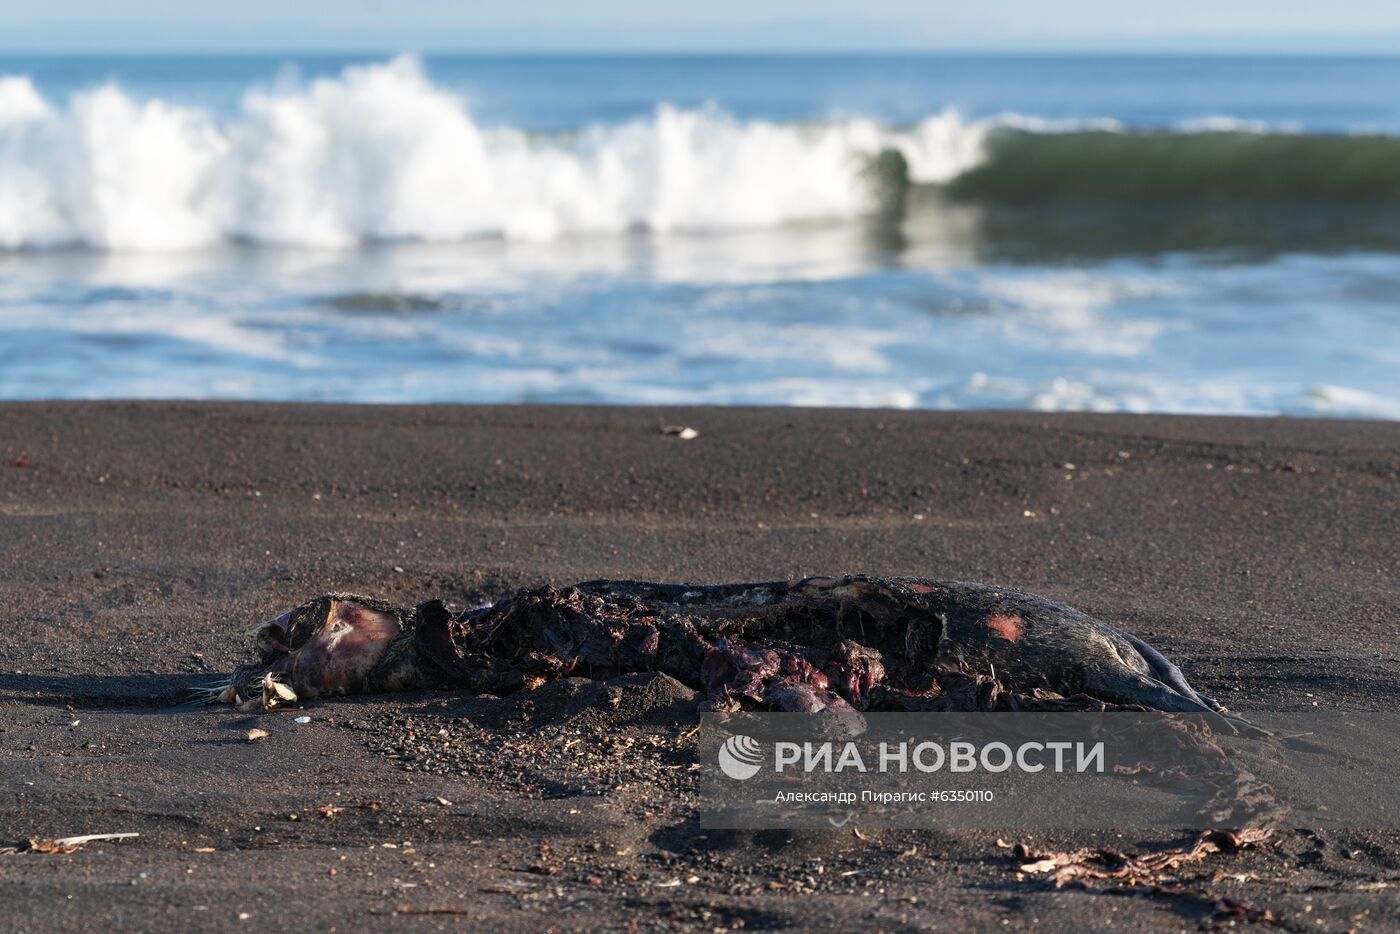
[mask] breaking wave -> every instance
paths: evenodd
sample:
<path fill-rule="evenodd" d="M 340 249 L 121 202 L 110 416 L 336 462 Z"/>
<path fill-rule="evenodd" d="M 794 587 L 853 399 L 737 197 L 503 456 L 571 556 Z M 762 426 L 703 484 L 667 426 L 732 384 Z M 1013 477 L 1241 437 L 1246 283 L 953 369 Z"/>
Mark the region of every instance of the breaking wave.
<path fill-rule="evenodd" d="M 59 105 L 44 99 L 26 77 L 0 78 L 0 249 L 31 249 L 75 245 L 114 250 L 184 249 L 240 241 L 318 247 L 343 247 L 374 240 L 449 241 L 482 236 L 542 240 L 584 232 L 725 230 L 862 217 L 913 185 L 942 188 L 954 197 L 993 202 L 1062 198 L 1157 199 L 1191 196 L 1252 199 L 1369 198 L 1400 200 L 1400 138 L 1305 136 L 1217 120 L 1167 133 L 1138 133 L 1108 121 L 1062 126 L 1016 115 L 970 121 L 949 110 L 902 129 L 857 116 L 794 125 L 734 118 L 715 108 L 659 107 L 650 118 L 545 136 L 477 123 L 462 99 L 429 81 L 416 59 L 406 55 L 383 64 L 351 67 L 335 78 L 249 89 L 232 118 L 158 99 L 138 100 L 112 84 L 90 89 Z"/>
<path fill-rule="evenodd" d="M 1223 121 L 1209 129 L 1187 132 L 1134 132 L 1086 129 L 1059 133 L 1003 132 L 986 139 L 984 159 L 957 177 L 950 186 L 952 193 L 980 201 L 1011 202 L 1090 200 L 1160 203 L 1296 203 L 1371 204 L 1400 202 L 1400 138 L 1375 135 L 1307 135 L 1295 132 L 1266 132 Z"/>

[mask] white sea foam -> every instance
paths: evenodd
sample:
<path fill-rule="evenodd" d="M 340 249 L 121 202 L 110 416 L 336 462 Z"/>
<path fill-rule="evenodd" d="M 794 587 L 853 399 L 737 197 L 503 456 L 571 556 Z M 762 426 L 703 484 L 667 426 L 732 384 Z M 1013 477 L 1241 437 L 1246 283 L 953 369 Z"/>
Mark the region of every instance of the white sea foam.
<path fill-rule="evenodd" d="M 431 82 L 412 55 L 385 63 L 348 67 L 337 77 L 250 87 L 230 117 L 158 99 L 140 100 L 113 84 L 92 88 L 61 102 L 48 101 L 22 76 L 0 77 L 0 249 L 80 244 L 100 249 L 173 250 L 238 240 L 315 247 L 342 247 L 375 240 L 450 241 L 482 236 L 534 241 L 587 232 L 733 230 L 858 217 L 878 207 L 870 159 L 886 150 L 899 152 L 916 184 L 944 184 L 986 160 L 990 134 L 1001 128 L 1042 134 L 1081 131 L 1127 132 L 1129 128 L 1112 119 L 1054 120 L 1011 113 L 971 120 L 949 109 L 901 129 L 861 116 L 843 116 L 800 124 L 738 119 L 713 106 L 689 110 L 662 104 L 650 117 L 547 136 L 480 124 L 461 97 Z M 1289 128 L 1211 115 L 1177 125 L 1180 132 L 1289 132 Z"/>
<path fill-rule="evenodd" d="M 112 84 L 85 91 L 60 106 L 44 100 L 25 77 L 0 78 L 0 247 L 21 248 L 76 244 L 115 249 L 178 249 L 238 239 L 334 248 L 370 240 L 451 240 L 483 235 L 539 240 L 584 231 L 733 229 L 856 216 L 872 208 L 867 159 L 888 148 L 903 152 L 915 182 L 945 182 L 981 159 L 985 134 L 997 121 L 967 122 L 950 110 L 900 132 L 856 116 L 797 126 L 736 119 L 713 107 L 687 110 L 662 105 L 649 119 L 589 127 L 567 137 L 537 138 L 510 128 L 485 128 L 474 120 L 463 100 L 430 82 L 413 56 L 403 56 L 385 64 L 351 67 L 335 78 L 250 89 L 231 119 L 159 100 L 138 100 Z"/>
<path fill-rule="evenodd" d="M 1176 295 L 1181 289 L 1168 281 L 1141 277 L 1106 276 L 1076 271 L 1009 277 L 987 276 L 981 284 L 984 293 L 1009 304 L 1011 313 L 1002 317 L 1004 334 L 1018 343 L 1055 346 L 1103 357 L 1137 357 L 1149 351 L 1156 340 L 1170 328 L 1184 326 L 1163 319 L 1125 314 L 1123 310 L 1137 302 Z"/>
<path fill-rule="evenodd" d="M 1283 123 L 1273 123 L 1261 120 L 1243 119 L 1227 115 L 1216 114 L 1180 121 L 1174 127 L 1178 132 L 1195 133 L 1269 134 L 1276 133 L 1299 134 L 1304 132 L 1303 124 L 1297 122 Z"/>

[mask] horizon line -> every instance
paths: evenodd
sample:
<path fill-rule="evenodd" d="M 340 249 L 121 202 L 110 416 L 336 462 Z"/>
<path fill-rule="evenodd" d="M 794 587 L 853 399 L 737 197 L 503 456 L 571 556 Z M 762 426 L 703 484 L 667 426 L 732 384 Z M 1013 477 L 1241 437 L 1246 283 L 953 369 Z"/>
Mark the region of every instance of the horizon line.
<path fill-rule="evenodd" d="M 132 48 L 114 49 L 92 48 L 19 48 L 0 45 L 0 56 L 31 57 L 68 57 L 91 56 L 126 57 L 184 56 L 355 56 L 392 57 L 397 55 L 499 57 L 789 57 L 846 56 L 857 57 L 933 56 L 937 55 L 1055 57 L 1101 56 L 1110 57 L 1208 57 L 1225 56 L 1252 57 L 1298 56 L 1347 57 L 1400 57 L 1400 45 L 1390 49 L 1291 47 L 1265 48 L 1253 47 L 1239 48 L 1217 47 L 1153 49 L 1149 48 L 1085 47 L 1044 48 L 1022 47 L 820 48 L 805 49 L 721 48 L 515 48 L 493 49 L 457 48 L 296 48 Z"/>

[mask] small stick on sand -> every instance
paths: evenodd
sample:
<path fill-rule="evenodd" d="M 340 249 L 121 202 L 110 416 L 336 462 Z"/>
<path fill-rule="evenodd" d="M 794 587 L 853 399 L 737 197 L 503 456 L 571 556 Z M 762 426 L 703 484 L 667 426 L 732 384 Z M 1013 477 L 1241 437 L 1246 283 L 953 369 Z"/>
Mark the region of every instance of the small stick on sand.
<path fill-rule="evenodd" d="M 62 854 L 75 852 L 81 849 L 85 844 L 93 842 L 128 839 L 137 837 L 141 834 L 134 832 L 116 833 L 93 834 L 51 839 L 30 839 L 27 852 Z"/>

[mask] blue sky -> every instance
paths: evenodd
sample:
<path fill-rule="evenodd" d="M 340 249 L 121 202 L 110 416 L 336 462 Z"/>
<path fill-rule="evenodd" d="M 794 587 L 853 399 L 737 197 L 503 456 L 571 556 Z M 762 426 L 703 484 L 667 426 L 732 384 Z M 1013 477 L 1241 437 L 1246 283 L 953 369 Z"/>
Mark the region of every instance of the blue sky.
<path fill-rule="evenodd" d="M 1027 50 L 1400 52 L 1400 4 L 1392 0 L 1354 0 L 1332 3 L 1292 0 L 969 0 L 708 0 L 682 3 L 659 0 L 539 0 L 511 3 L 470 0 L 251 0 L 220 4 L 191 0 L 67 0 L 39 5 L 30 0 L 0 0 L 0 48 L 12 52 L 79 51 L 598 51 Z"/>

